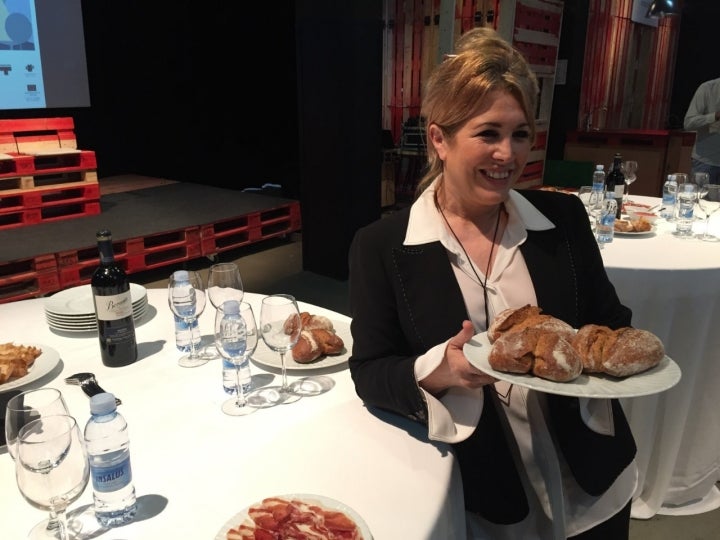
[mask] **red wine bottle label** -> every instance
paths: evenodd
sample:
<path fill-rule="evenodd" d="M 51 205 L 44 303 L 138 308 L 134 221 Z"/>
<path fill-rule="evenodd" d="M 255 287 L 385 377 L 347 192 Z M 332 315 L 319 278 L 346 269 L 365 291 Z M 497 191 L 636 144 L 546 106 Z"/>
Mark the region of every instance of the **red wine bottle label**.
<path fill-rule="evenodd" d="M 100 320 L 117 320 L 132 316 L 133 312 L 130 290 L 116 295 L 101 296 L 95 295 L 95 302 L 97 317 Z"/>

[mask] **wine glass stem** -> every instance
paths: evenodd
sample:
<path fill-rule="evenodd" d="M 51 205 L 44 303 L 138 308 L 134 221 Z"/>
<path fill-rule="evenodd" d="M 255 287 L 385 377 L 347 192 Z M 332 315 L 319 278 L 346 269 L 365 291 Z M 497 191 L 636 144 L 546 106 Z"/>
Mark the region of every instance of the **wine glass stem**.
<path fill-rule="evenodd" d="M 57 537 L 61 540 L 69 540 L 67 518 L 65 510 L 56 510 L 53 512 L 51 509 L 51 516 L 54 512 L 56 518 L 57 525 L 55 530 L 57 530 Z"/>
<path fill-rule="evenodd" d="M 287 382 L 287 378 L 285 358 L 285 352 L 280 352 L 281 364 L 281 373 L 282 381 L 281 390 L 284 392 L 288 391 L 289 389 Z"/>
<path fill-rule="evenodd" d="M 241 370 L 240 364 L 235 364 L 236 386 L 237 391 L 236 396 L 236 406 L 240 408 L 246 406 L 246 399 L 244 394 L 244 390 L 240 380 L 240 368 Z"/>
<path fill-rule="evenodd" d="M 198 355 L 196 346 L 193 334 L 194 326 L 196 320 L 196 316 L 192 318 L 188 319 L 187 318 L 186 323 L 190 329 L 191 334 L 190 345 L 190 349 L 191 347 L 189 358 L 192 359 L 197 359 Z"/>
<path fill-rule="evenodd" d="M 46 529 L 50 531 L 54 531 L 60 526 L 60 522 L 57 513 L 53 507 L 49 512 L 49 516 L 48 523 Z"/>

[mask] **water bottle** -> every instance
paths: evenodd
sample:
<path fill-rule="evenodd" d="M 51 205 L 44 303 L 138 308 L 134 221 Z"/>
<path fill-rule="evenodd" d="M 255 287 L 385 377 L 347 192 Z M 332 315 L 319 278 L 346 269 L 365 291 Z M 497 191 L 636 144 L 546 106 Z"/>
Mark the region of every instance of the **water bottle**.
<path fill-rule="evenodd" d="M 221 308 L 224 314 L 220 322 L 217 345 L 222 357 L 223 388 L 225 392 L 232 395 L 237 393 L 236 378 L 236 369 L 239 369 L 239 378 L 245 394 L 251 390 L 251 376 L 249 362 L 249 358 L 238 359 L 244 356 L 246 349 L 246 324 L 239 312 L 239 301 L 229 300 L 224 302 Z"/>
<path fill-rule="evenodd" d="M 201 336 L 197 318 L 191 325 L 178 315 L 174 314 L 175 328 L 175 333 L 176 345 L 179 351 L 184 352 L 190 352 L 192 347 L 191 340 L 193 341 L 197 350 L 201 342 Z M 175 280 L 180 284 L 187 284 L 187 287 L 190 288 L 188 272 L 184 270 L 179 270 L 174 273 Z M 188 314 L 194 313 L 195 305 L 188 304 L 185 308 Z"/>
<path fill-rule="evenodd" d="M 597 164 L 594 173 L 593 171 L 592 188 L 593 191 L 602 192 L 605 188 L 606 176 L 603 164 Z"/>
<path fill-rule="evenodd" d="M 596 228 L 597 234 L 597 241 L 601 246 L 607 243 L 612 243 L 614 236 L 614 226 L 616 217 L 617 201 L 614 197 L 612 192 L 606 192 L 606 197 L 603 203 Z"/>
<path fill-rule="evenodd" d="M 663 186 L 662 201 L 662 207 L 660 213 L 661 217 L 669 221 L 673 219 L 675 210 L 678 185 L 676 175 L 672 174 L 669 174 L 666 181 Z"/>
<path fill-rule="evenodd" d="M 90 398 L 91 417 L 85 426 L 84 435 L 89 460 L 93 494 L 95 517 L 103 527 L 115 527 L 132 521 L 137 511 L 136 496 L 132 476 L 129 448 L 128 426 L 124 417 L 118 413 L 114 394 L 103 392 Z"/>

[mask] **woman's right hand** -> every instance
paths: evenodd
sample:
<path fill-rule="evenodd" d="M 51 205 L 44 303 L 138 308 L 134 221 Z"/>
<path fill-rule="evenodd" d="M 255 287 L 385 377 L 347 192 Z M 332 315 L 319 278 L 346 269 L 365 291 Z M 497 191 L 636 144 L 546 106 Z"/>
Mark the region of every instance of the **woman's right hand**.
<path fill-rule="evenodd" d="M 463 351 L 464 346 L 475 334 L 474 328 L 470 320 L 463 321 L 461 330 L 449 340 L 443 359 L 436 369 L 420 382 L 420 386 L 432 394 L 437 394 L 451 387 L 477 388 L 494 383 L 497 379 L 479 370 L 470 364 Z"/>

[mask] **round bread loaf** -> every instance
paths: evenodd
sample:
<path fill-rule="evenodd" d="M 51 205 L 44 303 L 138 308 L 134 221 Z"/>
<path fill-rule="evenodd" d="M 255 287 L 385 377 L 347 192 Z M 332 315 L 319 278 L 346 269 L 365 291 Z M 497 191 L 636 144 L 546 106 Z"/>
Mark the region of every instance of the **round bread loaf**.
<path fill-rule="evenodd" d="M 528 304 L 519 308 L 509 308 L 497 314 L 488 328 L 487 333 L 489 339 L 492 344 L 501 334 L 509 330 L 516 325 L 528 318 L 540 314 L 542 310 L 537 306 L 532 306 Z"/>
<path fill-rule="evenodd" d="M 612 344 L 603 351 L 602 371 L 607 374 L 618 377 L 625 377 L 640 373 L 658 365 L 665 355 L 664 347 L 660 339 L 650 331 L 627 327 L 615 332 L 616 338 Z"/>
<path fill-rule="evenodd" d="M 539 332 L 537 341 L 534 351 L 533 374 L 542 378 L 558 382 L 567 382 L 576 379 L 582 372 L 583 364 L 579 355 L 570 342 L 557 334 L 546 332 Z"/>
<path fill-rule="evenodd" d="M 494 342 L 489 354 L 488 361 L 491 367 L 498 371 L 514 373 L 527 373 L 531 370 L 534 357 L 533 353 L 535 344 L 537 339 L 536 332 L 532 329 L 526 329 L 522 331 L 503 334 Z"/>

